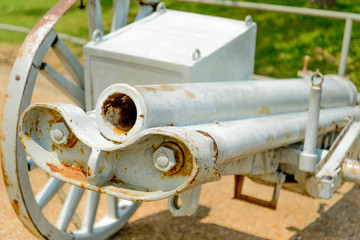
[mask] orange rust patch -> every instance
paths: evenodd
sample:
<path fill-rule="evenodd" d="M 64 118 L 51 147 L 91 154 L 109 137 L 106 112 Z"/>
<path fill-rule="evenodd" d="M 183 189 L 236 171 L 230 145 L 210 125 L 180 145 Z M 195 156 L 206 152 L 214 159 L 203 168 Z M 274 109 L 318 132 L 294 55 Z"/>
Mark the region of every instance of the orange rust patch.
<path fill-rule="evenodd" d="M 350 169 L 350 173 L 353 175 L 358 175 L 359 174 L 357 170 L 355 168 L 351 168 L 353 169 Z"/>
<path fill-rule="evenodd" d="M 186 95 L 190 98 L 195 98 L 195 95 L 191 92 L 187 90 L 184 91 Z"/>
<path fill-rule="evenodd" d="M 170 85 L 162 85 L 158 88 L 160 89 L 158 90 L 165 91 L 169 92 L 176 91 L 176 89 L 180 89 L 180 87 L 178 87 Z"/>
<path fill-rule="evenodd" d="M 28 132 L 25 132 L 25 136 L 27 140 L 30 140 L 31 138 Z"/>
<path fill-rule="evenodd" d="M 51 163 L 46 163 L 46 164 L 50 169 L 51 172 L 60 172 L 60 169 L 55 165 Z"/>
<path fill-rule="evenodd" d="M 270 114 L 271 113 L 269 107 L 264 105 L 260 110 L 257 110 L 257 108 L 255 108 L 255 114 Z"/>
<path fill-rule="evenodd" d="M 113 132 L 117 135 L 121 135 L 127 133 L 127 131 L 124 131 L 115 127 L 113 127 Z"/>
<path fill-rule="evenodd" d="M 46 163 L 46 164 L 50 169 L 50 171 L 55 173 L 59 173 L 65 178 L 70 179 L 76 181 L 87 183 L 87 177 L 83 170 L 76 164 L 75 164 L 72 166 L 62 165 L 62 168 L 59 168 L 59 167 L 55 165 L 50 163 Z"/>
<path fill-rule="evenodd" d="M 218 148 L 215 140 L 212 136 L 207 133 L 200 130 L 195 131 L 202 135 L 209 138 L 213 141 L 213 154 L 215 161 L 217 160 L 218 156 Z"/>
<path fill-rule="evenodd" d="M 19 216 L 20 214 L 20 206 L 17 199 L 13 199 L 12 198 L 11 203 L 16 214 L 17 215 Z"/>
<path fill-rule="evenodd" d="M 143 89 L 147 91 L 157 92 L 156 91 L 157 89 L 152 87 L 140 87 Z"/>
<path fill-rule="evenodd" d="M 84 147 L 82 145 L 80 148 L 80 151 L 83 155 L 84 153 Z"/>
<path fill-rule="evenodd" d="M 87 175 L 90 176 L 91 176 L 92 172 L 90 167 L 88 165 L 87 170 Z"/>
<path fill-rule="evenodd" d="M 9 180 L 7 172 L 5 171 L 4 162 L 1 163 L 3 164 L 0 164 L 2 168 L 4 182 L 6 187 L 11 187 L 14 185 L 10 183 Z M 4 159 L 2 155 L 2 150 L 1 153 L 2 161 L 4 161 Z"/>
<path fill-rule="evenodd" d="M 144 119 L 144 115 L 142 114 L 141 113 L 140 118 Z"/>

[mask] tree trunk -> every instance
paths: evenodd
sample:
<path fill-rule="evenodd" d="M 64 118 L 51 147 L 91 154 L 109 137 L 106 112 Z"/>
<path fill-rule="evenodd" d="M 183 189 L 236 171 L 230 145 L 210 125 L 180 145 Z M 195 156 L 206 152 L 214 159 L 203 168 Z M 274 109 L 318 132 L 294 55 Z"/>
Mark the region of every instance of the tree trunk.
<path fill-rule="evenodd" d="M 313 5 L 318 6 L 323 8 L 327 8 L 332 7 L 336 5 L 336 0 L 310 0 L 310 3 Z"/>

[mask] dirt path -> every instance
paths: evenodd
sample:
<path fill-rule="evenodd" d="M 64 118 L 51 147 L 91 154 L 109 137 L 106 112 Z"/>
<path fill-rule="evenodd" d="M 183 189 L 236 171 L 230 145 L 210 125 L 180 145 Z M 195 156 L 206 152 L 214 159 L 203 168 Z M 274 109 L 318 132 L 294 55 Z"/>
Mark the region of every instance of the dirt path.
<path fill-rule="evenodd" d="M 113 239 L 231 239 L 340 239 L 358 239 L 360 235 L 358 224 L 360 212 L 360 188 L 346 183 L 339 192 L 330 200 L 317 200 L 288 191 L 282 190 L 277 210 L 275 211 L 244 202 L 232 199 L 234 184 L 233 177 L 229 176 L 217 182 L 204 185 L 200 201 L 200 206 L 196 214 L 190 217 L 173 218 L 167 209 L 167 201 L 152 202 L 143 204 L 130 220 L 123 230 L 116 235 Z M 34 239 L 22 225 L 16 216 L 8 200 L 5 187 L 0 172 L 0 239 Z M 11 68 L 11 63 L 17 51 L 17 47 L 0 45 L 0 99 L 1 107 Z M 35 101 L 59 100 L 60 92 L 52 87 L 44 79 L 40 78 L 34 94 Z M 264 198 L 271 198 L 271 188 L 247 181 L 245 186 L 248 194 Z M 33 185 L 34 189 L 41 188 L 41 181 Z M 62 204 L 58 201 L 54 203 L 58 209 Z M 52 210 L 48 217 L 56 219 Z M 98 211 L 104 211 L 103 207 Z"/>

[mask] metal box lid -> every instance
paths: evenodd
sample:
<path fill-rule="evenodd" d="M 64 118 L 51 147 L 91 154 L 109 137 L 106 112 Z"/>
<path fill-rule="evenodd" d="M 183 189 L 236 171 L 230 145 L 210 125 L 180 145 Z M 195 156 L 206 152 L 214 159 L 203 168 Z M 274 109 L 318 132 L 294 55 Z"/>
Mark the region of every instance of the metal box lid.
<path fill-rule="evenodd" d="M 125 60 L 127 55 L 129 61 L 143 61 L 152 64 L 145 59 L 155 61 L 186 66 L 192 66 L 195 62 L 192 57 L 195 50 L 199 49 L 202 58 L 206 57 L 244 33 L 249 31 L 249 27 L 242 21 L 218 17 L 190 13 L 171 10 L 167 10 L 163 13 L 156 12 L 149 16 L 139 21 L 129 25 L 113 33 L 106 35 L 100 43 L 90 42 L 85 48 L 95 49 L 103 53 L 111 53 L 114 57 L 118 54 L 122 55 L 122 60 Z"/>

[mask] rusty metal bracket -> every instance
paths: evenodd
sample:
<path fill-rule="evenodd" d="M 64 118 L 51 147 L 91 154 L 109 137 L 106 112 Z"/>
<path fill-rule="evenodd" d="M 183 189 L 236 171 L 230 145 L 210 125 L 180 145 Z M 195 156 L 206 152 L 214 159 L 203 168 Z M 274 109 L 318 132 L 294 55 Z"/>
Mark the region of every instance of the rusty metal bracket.
<path fill-rule="evenodd" d="M 276 210 L 278 200 L 281 188 L 283 181 L 280 180 L 273 184 L 274 188 L 272 199 L 269 201 L 250 196 L 243 194 L 242 193 L 243 188 L 245 179 L 245 175 L 235 175 L 235 184 L 234 199 L 241 200 L 258 205 L 264 207 Z M 279 179 L 281 179 L 280 176 Z"/>

